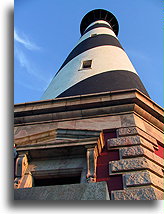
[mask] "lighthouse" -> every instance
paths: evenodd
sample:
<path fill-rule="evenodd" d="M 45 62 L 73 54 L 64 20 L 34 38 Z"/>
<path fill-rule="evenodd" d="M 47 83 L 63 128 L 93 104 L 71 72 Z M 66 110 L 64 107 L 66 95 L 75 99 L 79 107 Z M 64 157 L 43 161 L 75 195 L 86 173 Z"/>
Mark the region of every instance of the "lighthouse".
<path fill-rule="evenodd" d="M 90 94 L 102 92 L 122 90 L 129 89 L 137 89 L 146 95 L 149 96 L 140 79 L 136 71 L 122 46 L 121 45 L 117 37 L 119 29 L 119 25 L 117 20 L 113 14 L 105 10 L 101 9 L 96 9 L 86 14 L 82 20 L 80 27 L 81 37 L 75 47 L 68 56 L 52 80 L 47 89 L 44 93 L 41 99 L 50 99 L 58 97 L 65 97 L 79 95 Z"/>
<path fill-rule="evenodd" d="M 14 159 L 14 200 L 20 200 L 163 200 L 163 156 L 164 152 L 163 135 L 163 109 L 151 100 L 138 75 L 117 37 L 119 29 L 118 22 L 113 14 L 105 10 L 97 9 L 86 14 L 82 20 L 80 27 L 81 37 L 76 46 L 71 52 L 63 63 L 39 101 L 15 104 L 14 113 L 14 151 L 16 155 Z"/>

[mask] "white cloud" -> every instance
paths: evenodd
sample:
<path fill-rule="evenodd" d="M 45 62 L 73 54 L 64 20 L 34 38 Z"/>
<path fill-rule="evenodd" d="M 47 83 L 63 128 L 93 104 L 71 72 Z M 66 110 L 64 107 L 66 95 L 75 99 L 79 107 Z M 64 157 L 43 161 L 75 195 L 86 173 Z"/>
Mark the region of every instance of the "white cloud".
<path fill-rule="evenodd" d="M 42 48 L 38 46 L 29 40 L 26 35 L 23 34 L 22 36 L 18 35 L 17 31 L 14 29 L 14 40 L 19 43 L 21 44 L 26 48 L 30 50 L 39 50 Z"/>
<path fill-rule="evenodd" d="M 41 47 L 38 46 L 29 40 L 26 35 L 22 34 L 18 34 L 16 30 L 14 30 L 14 40 L 22 46 L 15 44 L 14 49 L 14 55 L 17 60 L 22 68 L 21 71 L 31 76 L 33 80 L 37 83 L 41 82 L 41 84 L 37 84 L 41 86 L 40 88 L 36 87 L 30 83 L 27 82 L 25 78 L 22 83 L 18 78 L 15 82 L 29 89 L 34 90 L 40 91 L 44 91 L 47 86 L 49 83 L 51 78 L 47 76 L 47 75 L 45 72 L 46 76 L 42 75 L 41 71 L 37 68 L 37 65 L 30 60 L 28 58 L 23 47 L 31 51 L 36 50 L 41 50 Z"/>
<path fill-rule="evenodd" d="M 15 52 L 15 56 L 16 58 L 20 64 L 20 66 L 22 66 L 25 70 L 27 73 L 31 75 L 37 79 L 37 81 L 41 81 L 45 84 L 47 85 L 48 83 L 47 78 L 46 78 L 42 76 L 40 71 L 38 71 L 38 70 L 34 64 L 28 60 L 26 56 L 22 51 L 22 50 L 17 47 L 15 47 L 14 52 Z"/>

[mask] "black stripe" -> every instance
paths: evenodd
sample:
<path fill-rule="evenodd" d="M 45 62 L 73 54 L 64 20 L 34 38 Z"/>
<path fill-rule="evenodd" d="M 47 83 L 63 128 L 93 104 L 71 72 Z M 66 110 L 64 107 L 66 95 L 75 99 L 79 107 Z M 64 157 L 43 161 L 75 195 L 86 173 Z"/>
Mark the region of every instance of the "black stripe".
<path fill-rule="evenodd" d="M 149 96 L 138 75 L 130 71 L 120 70 L 115 70 L 113 71 L 109 71 L 98 74 L 81 81 L 68 89 L 59 95 L 57 96 L 60 97 L 64 97 L 71 96 L 88 94 L 95 93 L 103 92 L 120 90 L 133 89 L 135 88 L 140 90 L 142 92 L 149 97 Z"/>
<path fill-rule="evenodd" d="M 90 37 L 83 41 L 74 48 L 68 56 L 62 65 L 59 70 L 56 74 L 57 76 L 57 74 L 67 63 L 80 54 L 88 50 L 99 46 L 108 45 L 115 46 L 123 49 L 121 45 L 117 39 L 113 36 L 106 34 L 101 34 L 93 37 Z"/>
<path fill-rule="evenodd" d="M 109 25 L 105 24 L 102 24 L 98 23 L 96 24 L 95 24 L 84 31 L 83 35 L 89 31 L 93 29 L 101 27 L 105 27 L 110 29 L 113 30 Z"/>

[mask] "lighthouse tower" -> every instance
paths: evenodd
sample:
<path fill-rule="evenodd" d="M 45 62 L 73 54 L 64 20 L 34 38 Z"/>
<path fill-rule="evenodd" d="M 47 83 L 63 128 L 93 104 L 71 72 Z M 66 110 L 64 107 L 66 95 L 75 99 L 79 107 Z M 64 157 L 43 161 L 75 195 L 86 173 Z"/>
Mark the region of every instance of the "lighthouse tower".
<path fill-rule="evenodd" d="M 68 56 L 39 101 L 16 104 L 14 112 L 14 141 L 15 145 L 14 174 L 14 199 L 19 200 L 156 200 L 163 199 L 163 150 L 163 109 L 150 99 L 136 71 L 117 38 L 119 26 L 117 21 L 113 14 L 105 10 L 98 9 L 90 12 L 84 16 L 80 25 L 81 37 L 78 43 Z"/>
<path fill-rule="evenodd" d="M 42 97 L 42 99 L 50 99 L 58 97 L 64 97 L 77 95 L 88 94 L 103 92 L 120 90 L 136 88 L 148 96 L 148 94 L 145 89 L 136 71 L 123 48 L 117 38 L 119 26 L 115 16 L 111 13 L 105 10 L 98 9 L 90 12 L 85 15 L 81 22 L 80 29 L 81 37 L 76 46 L 71 52 L 66 59 L 63 64 L 58 71 L 45 92 Z"/>

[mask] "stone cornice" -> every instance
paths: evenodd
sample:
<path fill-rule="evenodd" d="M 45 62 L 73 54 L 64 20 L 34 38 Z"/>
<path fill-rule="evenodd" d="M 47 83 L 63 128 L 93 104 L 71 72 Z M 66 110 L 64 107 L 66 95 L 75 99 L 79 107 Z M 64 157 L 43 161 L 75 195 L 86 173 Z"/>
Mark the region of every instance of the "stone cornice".
<path fill-rule="evenodd" d="M 57 121 L 75 119 L 92 117 L 96 116 L 100 116 L 113 115 L 133 112 L 138 114 L 156 126 L 161 129 L 162 127 L 161 125 L 163 121 L 163 109 L 140 91 L 135 89 L 125 90 L 108 92 L 93 94 L 70 97 L 39 101 L 17 104 L 16 103 L 14 112 L 15 118 L 15 126 L 20 125 Z"/>

